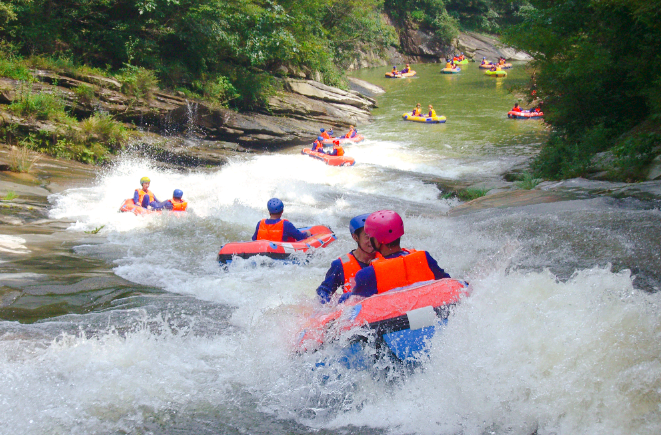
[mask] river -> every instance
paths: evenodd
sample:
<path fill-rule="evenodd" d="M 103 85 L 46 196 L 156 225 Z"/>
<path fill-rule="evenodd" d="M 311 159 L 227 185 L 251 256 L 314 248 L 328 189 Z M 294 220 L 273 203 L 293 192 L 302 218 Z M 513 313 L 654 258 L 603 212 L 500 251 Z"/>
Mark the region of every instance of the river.
<path fill-rule="evenodd" d="M 655 204 L 631 199 L 585 197 L 554 203 L 484 210 L 456 216 L 445 214 L 461 202 L 443 195 L 430 178 L 489 184 L 536 152 L 546 133 L 540 122 L 509 120 L 505 115 L 515 101 L 507 86 L 527 83 L 522 65 L 515 65 L 506 79 L 487 78 L 471 63 L 459 75 L 441 76 L 439 65 L 414 65 L 420 78 L 389 80 L 382 77 L 385 69 L 361 70 L 356 76 L 385 87 L 371 125 L 358 127 L 368 140 L 346 148 L 358 163 L 353 167 L 333 168 L 299 153 L 299 148 L 237 158 L 215 171 L 171 172 L 145 159 L 123 158 L 88 185 L 51 196 L 51 218 L 75 221 L 68 232 L 89 231 L 104 225 L 103 231 L 76 244 L 74 254 L 110 264 L 116 275 L 138 285 L 140 290 L 86 313 L 47 317 L 33 323 L 0 321 L 0 402 L 3 406 L 1 434 L 522 434 L 658 434 L 661 430 L 661 351 L 660 292 L 661 213 Z M 473 290 L 452 315 L 444 331 L 433 338 L 430 356 L 411 372 L 389 367 L 363 371 L 314 366 L 319 355 L 292 356 L 291 348 L 301 323 L 316 306 L 315 291 L 331 261 L 354 247 L 347 230 L 350 217 L 386 207 L 402 213 L 405 223 L 404 246 L 428 250 L 453 277 L 470 280 Z M 301 227 L 320 223 L 332 227 L 339 239 L 303 265 L 238 260 L 222 269 L 215 260 L 219 247 L 228 241 L 249 239 L 273 195 L 285 201 L 285 217 Z M 152 189 L 163 200 L 175 187 L 183 190 L 191 211 L 184 216 L 156 215 L 141 217 L 116 212 L 120 203 L 134 191 L 141 176 L 150 176 Z M 432 126 L 401 121 L 401 114 L 417 104 L 432 104 L 448 123 Z"/>

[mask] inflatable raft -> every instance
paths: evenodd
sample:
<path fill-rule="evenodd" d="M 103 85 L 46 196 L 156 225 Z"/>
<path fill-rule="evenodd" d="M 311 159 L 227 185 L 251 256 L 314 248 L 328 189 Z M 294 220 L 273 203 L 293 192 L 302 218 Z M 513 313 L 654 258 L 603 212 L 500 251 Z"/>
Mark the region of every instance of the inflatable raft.
<path fill-rule="evenodd" d="M 395 75 L 394 76 L 392 72 L 389 72 L 385 73 L 385 77 L 390 78 L 405 78 L 412 77 L 416 75 L 416 71 L 412 70 L 407 73 L 402 73 Z"/>
<path fill-rule="evenodd" d="M 324 139 L 321 144 L 328 145 L 333 145 L 333 140 L 337 140 L 342 144 L 347 144 L 358 143 L 364 140 L 364 136 L 358 133 L 355 137 L 351 138 L 346 138 L 342 137 L 329 139 Z"/>
<path fill-rule="evenodd" d="M 538 118 L 542 118 L 543 116 L 543 112 L 539 112 L 523 111 L 519 112 L 513 111 L 511 111 L 507 113 L 508 117 L 508 118 L 515 119 L 523 119 Z"/>
<path fill-rule="evenodd" d="M 485 71 L 485 75 L 492 77 L 505 77 L 507 76 L 507 72 L 500 70 L 502 71 Z"/>
<path fill-rule="evenodd" d="M 462 60 L 461 61 L 453 59 L 454 63 L 458 65 L 468 64 L 469 60 L 466 58 Z"/>
<path fill-rule="evenodd" d="M 300 332 L 295 347 L 296 352 L 312 352 L 341 338 L 348 338 L 350 352 L 362 352 L 362 346 L 354 346 L 358 342 L 364 341 L 368 335 L 374 334 L 377 349 L 386 351 L 402 361 L 414 361 L 427 350 L 429 339 L 446 323 L 452 307 L 469 294 L 469 287 L 465 282 L 448 278 L 416 284 L 408 287 L 392 290 L 366 298 L 352 297 L 333 311 L 311 317 Z"/>
<path fill-rule="evenodd" d="M 488 63 L 486 64 L 480 64 L 479 67 L 481 69 L 490 69 L 493 64 L 492 63 Z"/>
<path fill-rule="evenodd" d="M 425 123 L 446 123 L 446 117 L 444 116 L 429 117 L 421 116 L 414 116 L 409 113 L 405 113 L 401 116 L 404 120 L 409 121 Z"/>
<path fill-rule="evenodd" d="M 129 198 L 124 201 L 121 206 L 119 210 L 121 212 L 131 212 L 137 215 L 142 215 L 156 213 L 161 213 L 161 211 L 155 210 L 150 210 L 143 207 L 135 204 L 133 198 Z"/>
<path fill-rule="evenodd" d="M 332 231 L 327 227 L 321 225 L 298 229 L 300 230 L 308 230 L 312 233 L 311 237 L 298 241 L 277 242 L 265 240 L 250 241 L 244 242 L 231 242 L 226 244 L 221 247 L 217 258 L 220 263 L 225 264 L 231 263 L 233 257 L 248 258 L 259 255 L 263 255 L 271 258 L 280 260 L 287 259 L 293 254 L 304 253 L 317 248 L 322 248 L 334 241 L 336 237 Z"/>
<path fill-rule="evenodd" d="M 317 159 L 321 160 L 325 163 L 330 166 L 352 166 L 355 164 L 355 160 L 351 157 L 345 155 L 343 156 L 333 156 L 313 151 L 309 148 L 304 148 L 301 153 Z"/>
<path fill-rule="evenodd" d="M 510 63 L 503 63 L 505 64 L 501 64 L 498 66 L 502 69 L 510 69 L 512 68 L 512 64 Z"/>
<path fill-rule="evenodd" d="M 446 74 L 455 74 L 461 71 L 461 68 L 457 67 L 458 68 L 443 68 L 441 71 L 441 73 Z"/>

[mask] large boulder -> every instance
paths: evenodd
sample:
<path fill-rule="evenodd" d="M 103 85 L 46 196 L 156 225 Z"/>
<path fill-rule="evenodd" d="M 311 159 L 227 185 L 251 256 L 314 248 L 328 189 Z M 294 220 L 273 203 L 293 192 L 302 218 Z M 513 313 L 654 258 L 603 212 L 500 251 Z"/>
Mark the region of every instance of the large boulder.
<path fill-rule="evenodd" d="M 438 58 L 445 57 L 446 54 L 454 52 L 454 49 L 446 44 L 433 32 L 411 27 L 406 27 L 400 30 L 400 42 L 402 50 L 408 55 L 424 58 L 432 58 L 436 61 Z"/>
<path fill-rule="evenodd" d="M 502 57 L 508 60 L 514 60 L 527 61 L 533 58 L 528 54 L 503 45 L 496 38 L 472 32 L 466 32 L 460 34 L 455 43 L 455 45 L 459 51 L 463 52 L 468 56 L 480 60 L 483 56 L 490 60 L 494 60 Z"/>

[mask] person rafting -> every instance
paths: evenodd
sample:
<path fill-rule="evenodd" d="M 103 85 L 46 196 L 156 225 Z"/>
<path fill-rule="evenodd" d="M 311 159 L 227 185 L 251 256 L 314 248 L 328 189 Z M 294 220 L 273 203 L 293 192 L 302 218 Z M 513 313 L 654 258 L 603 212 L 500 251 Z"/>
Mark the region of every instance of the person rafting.
<path fill-rule="evenodd" d="M 320 135 L 323 139 L 327 139 L 328 140 L 332 139 L 333 132 L 332 127 L 329 132 L 325 132 L 327 131 L 323 128 L 321 128 L 320 131 Z"/>
<path fill-rule="evenodd" d="M 357 131 L 353 125 L 350 125 L 348 133 L 343 137 L 346 138 L 353 138 L 357 135 Z"/>
<path fill-rule="evenodd" d="M 522 112 L 522 110 L 518 103 L 515 103 L 514 107 L 511 110 L 511 111 L 516 112 Z"/>
<path fill-rule="evenodd" d="M 141 206 L 144 208 L 149 208 L 150 204 L 154 202 L 158 203 L 158 201 L 153 193 L 149 190 L 150 182 L 150 177 L 142 177 L 140 180 L 141 188 L 135 190 L 133 200 L 135 205 Z"/>
<path fill-rule="evenodd" d="M 183 191 L 179 189 L 175 189 L 173 193 L 173 198 L 165 201 L 161 203 L 157 203 L 156 201 L 151 204 L 152 209 L 156 210 L 160 210 L 165 209 L 178 212 L 187 210 L 187 202 L 182 199 L 183 195 Z"/>
<path fill-rule="evenodd" d="M 391 72 L 392 76 L 396 77 L 400 76 L 400 72 L 397 70 L 396 66 L 393 66 L 393 68 Z"/>
<path fill-rule="evenodd" d="M 332 296 L 338 289 L 342 287 L 345 293 L 351 290 L 353 279 L 357 272 L 367 267 L 374 258 L 376 253 L 370 242 L 369 236 L 365 233 L 364 228 L 365 222 L 370 214 L 366 213 L 355 217 L 350 220 L 349 225 L 351 236 L 357 244 L 357 248 L 346 254 L 332 261 L 329 269 L 326 274 L 324 281 L 320 284 L 316 291 L 321 303 L 324 304 L 330 301 Z"/>
<path fill-rule="evenodd" d="M 418 102 L 413 110 L 412 109 L 411 115 L 414 116 L 420 116 L 422 115 L 421 110 L 421 104 L 419 103 Z"/>
<path fill-rule="evenodd" d="M 340 144 L 339 140 L 334 140 L 333 143 L 333 147 L 332 151 L 329 152 L 328 155 L 335 156 L 344 156 L 344 152 L 345 153 L 343 148 Z"/>
<path fill-rule="evenodd" d="M 311 151 L 315 152 L 324 153 L 323 148 L 323 142 L 324 138 L 322 136 L 318 136 L 316 140 L 313 142 L 312 146 Z"/>
<path fill-rule="evenodd" d="M 436 118 L 437 116 L 435 110 L 434 110 L 432 105 L 430 104 L 428 107 L 429 111 L 428 112 L 428 117 L 432 118 Z"/>
<path fill-rule="evenodd" d="M 490 65 L 491 63 L 489 60 L 488 62 L 484 56 L 481 63 L 481 65 Z"/>
<path fill-rule="evenodd" d="M 365 221 L 364 231 L 370 238 L 370 243 L 376 252 L 376 256 L 370 265 L 357 272 L 355 276 L 355 282 L 351 291 L 342 295 L 338 302 L 343 302 L 352 296 L 368 297 L 397 288 L 409 286 L 416 283 L 451 277 L 438 264 L 434 258 L 426 251 L 407 250 L 400 247 L 400 240 L 404 232 L 404 226 L 400 215 L 390 210 L 382 210 L 370 214 Z"/>
<path fill-rule="evenodd" d="M 267 208 L 270 215 L 268 219 L 264 219 L 259 222 L 256 227 L 255 232 L 252 237 L 252 241 L 259 240 L 265 240 L 278 242 L 287 241 L 299 241 L 311 236 L 310 230 L 300 231 L 289 221 L 281 218 L 284 211 L 284 204 L 279 198 L 271 198 L 267 203 Z"/>
<path fill-rule="evenodd" d="M 406 64 L 405 68 L 398 73 L 403 74 L 410 72 L 411 69 L 409 64 Z"/>

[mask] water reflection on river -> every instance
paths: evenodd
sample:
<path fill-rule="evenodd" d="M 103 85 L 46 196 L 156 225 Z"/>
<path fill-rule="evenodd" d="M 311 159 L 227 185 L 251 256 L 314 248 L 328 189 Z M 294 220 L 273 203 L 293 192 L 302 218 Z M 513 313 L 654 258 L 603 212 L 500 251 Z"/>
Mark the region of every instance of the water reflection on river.
<path fill-rule="evenodd" d="M 509 82 L 525 84 L 524 74 L 515 68 L 507 79 L 487 79 L 471 64 L 460 75 L 442 76 L 438 65 L 415 66 L 421 78 L 385 81 L 378 70 L 360 71 L 359 76 L 385 86 L 388 92 L 380 97 L 374 125 L 359 128 L 369 139 L 346 150 L 358 163 L 353 168 L 332 168 L 292 151 L 238 159 L 214 173 L 175 173 L 152 167 L 148 161 L 127 159 L 99 177 L 92 187 L 73 189 L 53 197 L 52 217 L 77 220 L 70 231 L 83 231 L 106 225 L 106 242 L 77 246 L 76 253 L 112 263 L 118 276 L 146 287 L 143 294 L 115 300 L 108 308 L 87 314 L 60 316 L 29 325 L 0 322 L 0 396 L 5 409 L 0 434 L 75 433 L 343 433 L 496 434 L 658 433 L 660 427 L 661 331 L 658 294 L 639 290 L 633 283 L 629 268 L 646 276 L 645 289 L 658 289 L 661 213 L 648 204 L 631 200 L 593 199 L 488 211 L 453 217 L 444 215 L 459 201 L 441 198 L 436 186 L 424 182 L 431 175 L 448 179 L 491 180 L 535 151 L 545 132 L 536 121 L 512 121 L 505 117 L 515 98 L 504 89 Z M 353 215 L 388 207 L 405 214 L 404 246 L 428 250 L 452 276 L 471 280 L 474 293 L 456 310 L 445 333 L 434 338 L 431 357 L 412 373 L 314 368 L 317 355 L 291 356 L 290 347 L 301 321 L 315 306 L 314 291 L 332 260 L 353 247 L 346 226 Z M 284 200 L 286 217 L 299 226 L 321 223 L 333 227 L 339 239 L 302 266 L 264 260 L 259 265 L 237 260 L 225 271 L 214 261 L 218 248 L 227 241 L 249 239 L 271 196 Z M 166 215 L 139 218 L 115 212 L 143 175 L 150 175 L 154 192 L 163 197 L 177 187 L 184 191 L 192 212 L 179 218 Z M 449 121 L 443 125 L 420 125 L 401 121 L 401 114 L 418 102 L 434 105 Z"/>

